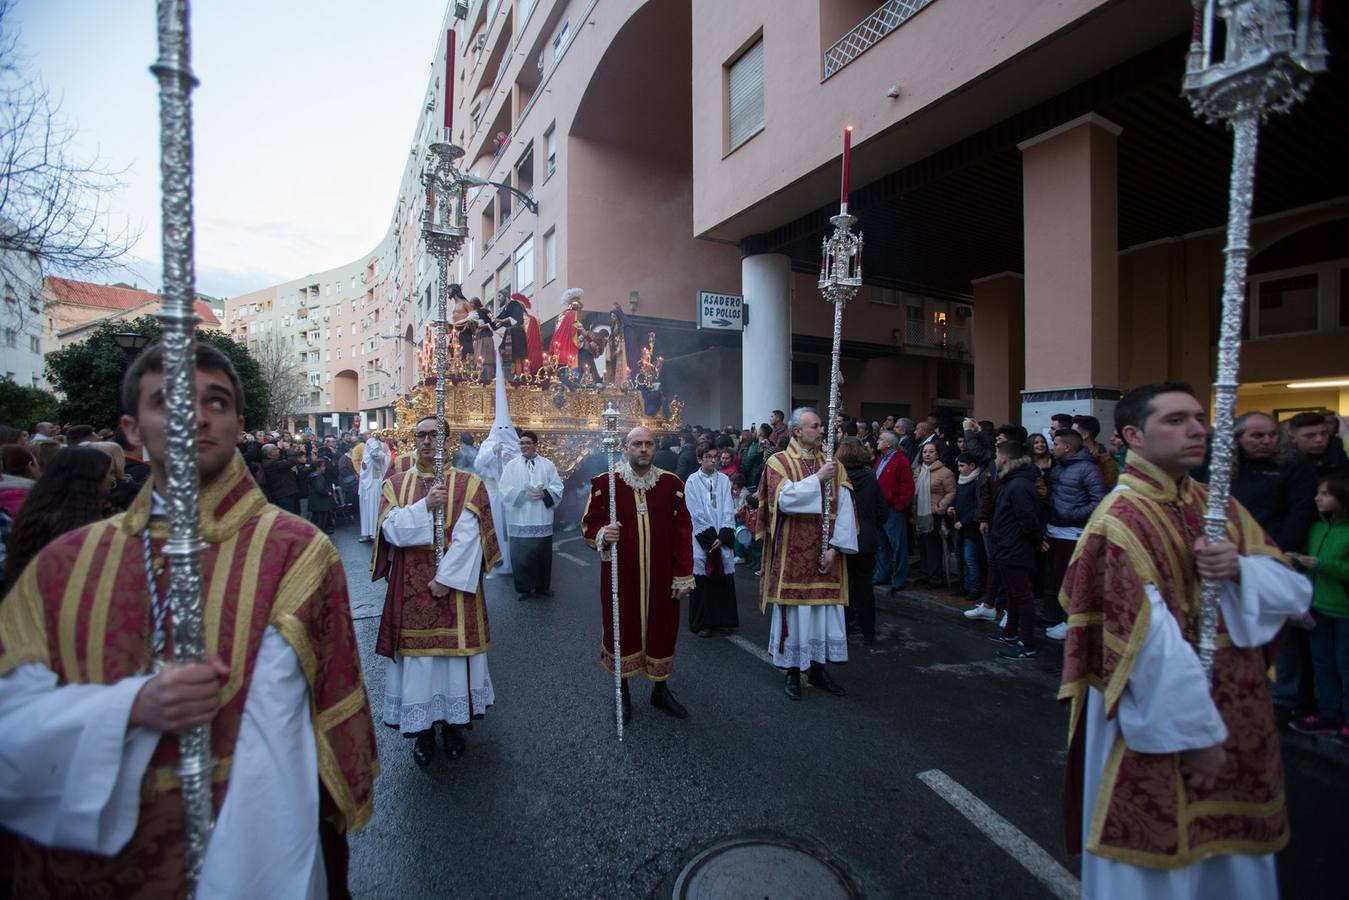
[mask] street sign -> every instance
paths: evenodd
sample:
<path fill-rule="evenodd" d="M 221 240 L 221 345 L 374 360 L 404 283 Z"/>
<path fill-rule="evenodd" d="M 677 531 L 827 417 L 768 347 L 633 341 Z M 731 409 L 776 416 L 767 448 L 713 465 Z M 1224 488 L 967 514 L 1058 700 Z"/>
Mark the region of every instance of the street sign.
<path fill-rule="evenodd" d="M 744 326 L 744 308 L 742 295 L 729 294 L 700 291 L 698 297 L 698 328 L 703 329 L 742 331 Z"/>

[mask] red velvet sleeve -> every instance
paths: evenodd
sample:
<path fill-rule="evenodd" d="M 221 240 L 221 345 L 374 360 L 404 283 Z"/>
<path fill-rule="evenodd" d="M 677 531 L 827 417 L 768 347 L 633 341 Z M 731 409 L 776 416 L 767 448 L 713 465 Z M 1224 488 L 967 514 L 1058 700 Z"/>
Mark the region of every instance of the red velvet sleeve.
<path fill-rule="evenodd" d="M 596 545 L 599 532 L 609 522 L 609 505 L 607 487 L 607 475 L 601 475 L 592 479 L 582 522 L 583 537 L 593 549 Z"/>

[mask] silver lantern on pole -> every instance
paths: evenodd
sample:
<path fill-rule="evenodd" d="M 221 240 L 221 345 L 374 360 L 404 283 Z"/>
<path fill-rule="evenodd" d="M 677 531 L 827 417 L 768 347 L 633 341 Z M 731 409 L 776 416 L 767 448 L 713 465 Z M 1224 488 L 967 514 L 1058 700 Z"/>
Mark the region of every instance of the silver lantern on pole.
<path fill-rule="evenodd" d="M 1233 425 L 1238 378 L 1242 315 L 1246 296 L 1247 256 L 1259 128 L 1268 114 L 1284 112 L 1306 97 L 1315 75 L 1326 70 L 1325 34 L 1316 0 L 1198 0 L 1194 5 L 1193 29 L 1182 90 L 1197 116 L 1210 123 L 1223 122 L 1232 130 L 1234 147 L 1230 184 L 1222 304 L 1218 344 L 1208 505 L 1204 517 L 1206 541 L 1213 543 L 1226 539 L 1234 447 Z M 1220 583 L 1206 579 L 1202 585 L 1198 646 L 1200 660 L 1210 678 L 1217 641 Z"/>
<path fill-rule="evenodd" d="M 835 446 L 835 431 L 834 420 L 838 410 L 843 307 L 856 295 L 862 283 L 861 260 L 863 241 L 860 231 L 854 235 L 852 229 L 857 219 L 848 212 L 848 204 L 846 200 L 840 202 L 840 212 L 829 220 L 834 228 L 832 235 L 822 240 L 821 268 L 818 286 L 826 301 L 834 306 L 829 387 L 828 417 L 826 423 L 825 464 L 833 462 Z M 823 565 L 829 547 L 830 535 L 831 491 L 827 489 L 823 491 L 822 539 L 819 564 Z"/>
<path fill-rule="evenodd" d="M 426 168 L 422 175 L 422 183 L 425 189 L 425 205 L 422 221 L 422 232 L 426 247 L 437 263 L 437 305 L 435 364 L 436 434 L 434 468 L 434 484 L 444 485 L 446 429 L 445 396 L 449 322 L 448 301 L 450 263 L 458 253 L 467 234 L 465 203 L 465 181 L 456 164 L 464 155 L 464 150 L 448 141 L 433 142 L 428 149 Z M 440 562 L 445 550 L 445 512 L 443 507 L 433 511 L 433 538 L 436 562 Z"/>
<path fill-rule="evenodd" d="M 616 543 L 609 546 L 614 682 L 615 695 L 616 733 L 619 741 L 623 741 L 622 696 L 622 663 L 620 634 L 618 548 Z M 601 414 L 603 426 L 602 441 L 608 464 L 608 475 L 609 525 L 617 524 L 616 493 L 615 473 L 618 462 L 619 437 L 618 426 L 619 413 L 611 400 Z"/>
<path fill-rule="evenodd" d="M 159 57 L 151 69 L 160 85 L 163 286 L 164 302 L 157 316 L 162 326 L 166 437 L 165 465 L 167 484 L 162 486 L 168 514 L 169 536 L 162 550 L 169 570 L 168 600 L 173 629 L 172 654 L 175 662 L 202 662 L 206 653 L 200 569 L 201 541 L 198 508 L 199 477 L 196 434 L 195 331 L 199 320 L 195 313 L 192 116 L 190 93 L 197 83 L 190 70 L 189 0 L 159 0 L 157 10 Z M 180 733 L 178 771 L 183 802 L 186 893 L 193 896 L 213 827 L 211 728 L 207 723 Z M 155 589 L 153 568 L 147 571 L 147 586 L 153 598 Z"/>

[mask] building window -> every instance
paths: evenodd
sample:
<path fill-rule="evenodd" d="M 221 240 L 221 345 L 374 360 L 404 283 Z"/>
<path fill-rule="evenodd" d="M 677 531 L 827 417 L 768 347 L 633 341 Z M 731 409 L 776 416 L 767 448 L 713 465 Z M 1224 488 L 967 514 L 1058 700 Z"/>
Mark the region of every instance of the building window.
<path fill-rule="evenodd" d="M 325 351 L 325 362 L 331 361 L 332 355 L 331 351 Z"/>
<path fill-rule="evenodd" d="M 565 50 L 570 37 L 569 28 L 569 20 L 564 20 L 553 40 L 554 60 L 555 64 Z"/>
<path fill-rule="evenodd" d="M 1269 336 L 1314 331 L 1318 328 L 1318 274 L 1314 272 L 1258 282 L 1258 296 L 1257 319 L 1259 336 Z"/>
<path fill-rule="evenodd" d="M 761 36 L 726 67 L 729 130 L 727 152 L 734 150 L 764 127 L 763 41 Z"/>
<path fill-rule="evenodd" d="M 30 335 L 30 351 L 36 354 L 40 353 L 40 338 L 34 335 Z"/>
<path fill-rule="evenodd" d="M 518 160 L 515 169 L 515 185 L 517 189 L 526 194 L 532 196 L 534 178 L 533 173 L 533 164 L 534 148 L 531 140 Z"/>
<path fill-rule="evenodd" d="M 9 348 L 13 348 L 17 347 L 17 331 L 11 328 L 7 328 L 4 333 L 5 341 L 5 346 Z"/>
<path fill-rule="evenodd" d="M 4 293 L 5 301 L 8 303 L 17 304 L 17 294 L 13 285 L 7 281 L 4 283 Z"/>
<path fill-rule="evenodd" d="M 556 238 L 555 229 L 550 229 L 544 236 L 544 252 L 545 284 L 556 278 Z"/>
<path fill-rule="evenodd" d="M 534 283 L 534 247 L 533 236 L 529 235 L 519 246 L 515 251 L 514 256 L 515 271 L 514 276 L 514 282 L 518 291 L 528 296 L 533 293 Z"/>
<path fill-rule="evenodd" d="M 556 166 L 556 138 L 555 125 L 551 123 L 545 133 L 544 138 L 546 158 L 546 166 L 545 179 L 554 173 Z"/>

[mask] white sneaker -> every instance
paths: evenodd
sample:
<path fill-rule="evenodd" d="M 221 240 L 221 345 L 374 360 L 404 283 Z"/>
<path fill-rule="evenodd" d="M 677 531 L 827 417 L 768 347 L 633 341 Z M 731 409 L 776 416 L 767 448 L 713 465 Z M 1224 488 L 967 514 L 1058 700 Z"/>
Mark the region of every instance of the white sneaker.
<path fill-rule="evenodd" d="M 1005 629 L 1007 622 L 1008 615 L 1006 611 L 1004 611 L 998 621 L 998 627 Z"/>
<path fill-rule="evenodd" d="M 993 619 L 996 615 L 994 609 L 981 603 L 963 613 L 964 616 L 969 619 Z"/>
<path fill-rule="evenodd" d="M 1064 641 L 1068 632 L 1068 627 L 1066 622 L 1062 622 L 1046 630 L 1046 637 L 1056 641 Z"/>

